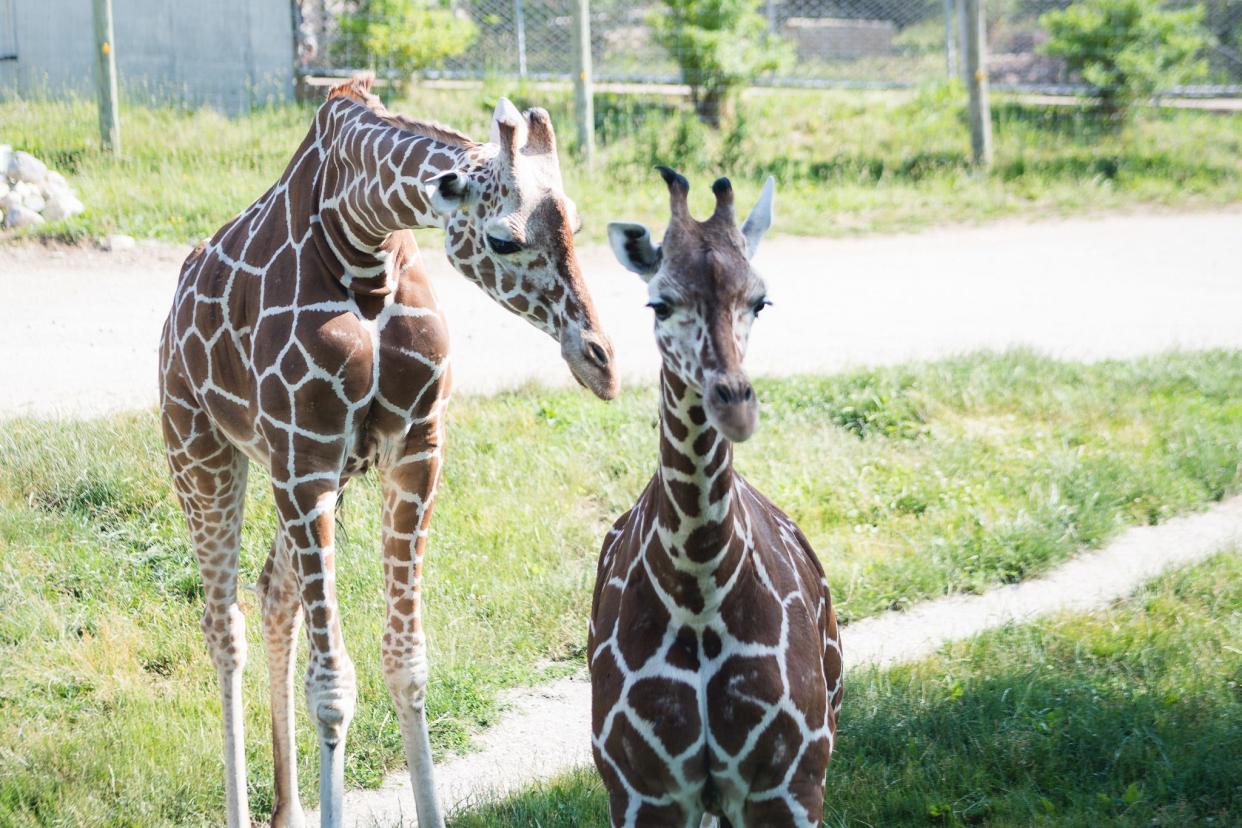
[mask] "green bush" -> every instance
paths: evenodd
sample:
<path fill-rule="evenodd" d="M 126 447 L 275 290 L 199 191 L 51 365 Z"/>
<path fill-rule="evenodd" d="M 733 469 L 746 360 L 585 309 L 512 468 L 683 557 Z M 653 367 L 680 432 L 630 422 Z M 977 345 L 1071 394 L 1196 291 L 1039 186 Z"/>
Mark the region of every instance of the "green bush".
<path fill-rule="evenodd" d="M 1207 72 L 1207 62 L 1200 56 L 1211 38 L 1201 24 L 1205 13 L 1201 5 L 1172 11 L 1161 9 L 1157 0 L 1084 0 L 1061 10 L 1049 12 L 1041 16 L 1041 23 L 1049 30 L 1050 38 L 1041 48 L 1045 54 L 1064 59 L 1068 69 L 1099 90 L 1102 108 L 1115 112 L 1121 111 L 1161 90 L 1200 78 Z"/>
<path fill-rule="evenodd" d="M 779 69 L 788 53 L 787 47 L 768 31 L 767 22 L 758 11 L 758 0 L 666 0 L 649 18 L 657 40 L 678 62 L 684 82 L 690 86 L 692 99 L 700 118 L 712 127 L 718 127 L 730 108 L 733 91 L 751 81 L 761 72 Z"/>
<path fill-rule="evenodd" d="M 445 4 L 436 0 L 357 0 L 340 19 L 340 37 L 336 45 L 338 60 L 354 58 L 360 52 L 366 55 L 366 61 L 370 67 L 387 66 L 406 76 L 463 52 L 474 42 L 478 30 L 471 20 L 457 15 Z"/>

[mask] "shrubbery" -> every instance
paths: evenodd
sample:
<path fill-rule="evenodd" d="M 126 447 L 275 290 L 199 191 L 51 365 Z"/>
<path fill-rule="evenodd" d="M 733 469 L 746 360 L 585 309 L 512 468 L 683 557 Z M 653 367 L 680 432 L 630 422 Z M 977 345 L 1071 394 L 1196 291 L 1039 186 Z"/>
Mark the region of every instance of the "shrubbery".
<path fill-rule="evenodd" d="M 696 110 L 705 123 L 718 128 L 723 117 L 729 113 L 733 93 L 761 73 L 779 68 L 787 54 L 787 47 L 768 30 L 767 22 L 758 11 L 758 0 L 664 0 L 663 5 L 649 17 L 656 39 L 678 62 L 684 82 L 689 85 Z"/>
<path fill-rule="evenodd" d="M 406 76 L 463 52 L 472 44 L 477 34 L 477 28 L 470 19 L 456 15 L 450 8 L 436 0 L 358 0 L 340 19 L 340 38 L 335 48 L 349 59 L 361 52 L 372 67 L 387 66 Z"/>
<path fill-rule="evenodd" d="M 1070 71 L 1079 74 L 1085 82 L 1097 88 L 1105 111 L 1119 112 L 1163 89 L 1190 82 L 1206 74 L 1208 64 L 1200 55 L 1211 39 L 1202 25 L 1204 11 L 1202 6 L 1173 10 L 1160 9 L 1158 0 L 1084 0 L 1064 9 L 1046 13 L 1039 19 L 1052 36 L 1041 48 L 1045 54 L 1063 59 Z"/>

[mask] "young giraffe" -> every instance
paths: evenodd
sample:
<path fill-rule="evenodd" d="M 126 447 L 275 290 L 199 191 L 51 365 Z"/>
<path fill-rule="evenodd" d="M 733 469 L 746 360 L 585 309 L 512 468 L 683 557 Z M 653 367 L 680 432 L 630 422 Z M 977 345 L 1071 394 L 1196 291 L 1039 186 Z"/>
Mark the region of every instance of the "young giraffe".
<path fill-rule="evenodd" d="M 688 181 L 670 169 L 660 168 L 670 191 L 672 217 L 661 246 L 654 247 L 646 226 L 610 223 L 609 236 L 618 259 L 647 282 L 661 359 L 660 467 L 634 507 L 617 521 L 603 543 L 594 594 L 589 640 L 595 761 L 609 793 L 612 824 L 619 826 L 700 826 L 721 818 L 726 826 L 817 826 L 822 814 L 824 774 L 832 751 L 842 691 L 841 649 L 827 582 L 806 537 L 785 514 L 732 470 L 732 443 L 748 439 L 757 424 L 757 400 L 741 365 L 752 323 L 767 302 L 764 283 L 748 263 L 772 220 L 773 181 L 769 178 L 758 203 L 739 231 L 735 223 L 732 190 L 727 178 L 715 181 L 716 210 L 705 223 L 692 219 L 687 206 Z"/>
<path fill-rule="evenodd" d="M 387 595 L 387 627 L 380 646 L 386 682 L 396 704 L 421 826 L 440 826 L 424 707 L 428 668 L 421 618 L 422 563 L 443 448 L 442 415 L 449 393 L 448 332 L 409 228 L 442 226 L 452 265 L 501 304 L 556 338 L 574 376 L 602 399 L 618 391 L 609 342 L 601 332 L 575 256 L 572 235 L 579 223 L 572 203 L 563 193 L 552 125 L 541 108 L 521 114 L 504 98 L 495 111 L 492 143 L 479 144 L 454 130 L 393 115 L 370 92 L 370 78 L 360 78 L 333 89 L 283 176 L 267 193 L 188 256 L 162 337 L 161 408 L 168 459 L 199 562 L 206 597 L 202 626 L 222 686 L 228 825 L 249 826 L 242 728 L 241 676 L 246 657 L 243 617 L 237 602 L 238 559 L 247 468 L 251 460 L 270 470 L 280 526 L 258 584 L 271 681 L 275 790 L 273 826 L 299 826 L 305 821 L 298 799 L 293 721 L 294 641 L 304 615 L 311 649 L 304 690 L 320 742 L 321 824 L 334 827 L 342 822 L 344 742 L 355 704 L 355 673 L 343 643 L 334 569 L 335 508 L 346 480 L 376 465 L 383 487 L 383 563 Z"/>

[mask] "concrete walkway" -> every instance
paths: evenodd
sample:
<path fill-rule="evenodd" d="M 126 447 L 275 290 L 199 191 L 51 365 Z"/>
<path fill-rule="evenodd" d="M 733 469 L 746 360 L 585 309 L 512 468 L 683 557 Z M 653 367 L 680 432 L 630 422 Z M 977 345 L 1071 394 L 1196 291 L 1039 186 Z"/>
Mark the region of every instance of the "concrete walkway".
<path fill-rule="evenodd" d="M 1102 550 L 1085 553 L 1041 577 L 973 596 L 950 596 L 850 624 L 841 631 L 847 671 L 865 666 L 884 667 L 930 655 L 943 645 L 1008 623 L 1023 622 L 1052 612 L 1100 610 L 1162 573 L 1198 562 L 1222 550 L 1242 548 L 1242 496 L 1236 496 L 1200 514 L 1174 519 L 1160 526 L 1131 528 Z M 442 803 L 449 812 L 459 811 L 592 763 L 590 748 L 590 686 L 580 678 L 563 680 L 511 694 L 509 713 L 476 740 L 479 751 L 438 764 L 437 781 Z M 380 789 L 348 792 L 345 798 L 346 825 L 387 828 L 416 825 L 414 805 L 408 777 L 404 771 L 390 775 Z"/>
<path fill-rule="evenodd" d="M 939 229 L 918 234 L 847 239 L 777 238 L 764 242 L 756 259 L 774 301 L 754 330 L 748 365 L 755 375 L 823 371 L 1023 345 L 1069 359 L 1124 357 L 1176 348 L 1242 347 L 1242 210 L 1207 213 L 1119 216 Z M 38 246 L 0 246 L 0 416 L 19 414 L 78 416 L 155 405 L 156 344 L 182 258 L 189 248 L 146 248 L 115 254 L 90 251 L 52 252 Z M 450 323 L 457 393 L 490 393 L 532 382 L 571 384 L 554 342 L 500 308 L 449 268 L 440 250 L 425 252 Z M 643 284 L 616 264 L 606 246 L 586 244 L 579 253 L 627 383 L 652 383 L 658 370 Z"/>

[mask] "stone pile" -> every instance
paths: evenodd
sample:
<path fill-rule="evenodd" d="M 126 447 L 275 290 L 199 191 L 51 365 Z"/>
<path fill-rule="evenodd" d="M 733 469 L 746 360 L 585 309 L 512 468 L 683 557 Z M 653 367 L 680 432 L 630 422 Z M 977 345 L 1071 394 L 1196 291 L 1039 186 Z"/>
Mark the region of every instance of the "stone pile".
<path fill-rule="evenodd" d="M 41 224 L 45 221 L 58 221 L 77 215 L 85 209 L 62 175 L 49 169 L 42 161 L 26 152 L 14 151 L 11 146 L 0 144 L 0 221 L 7 229 Z"/>

